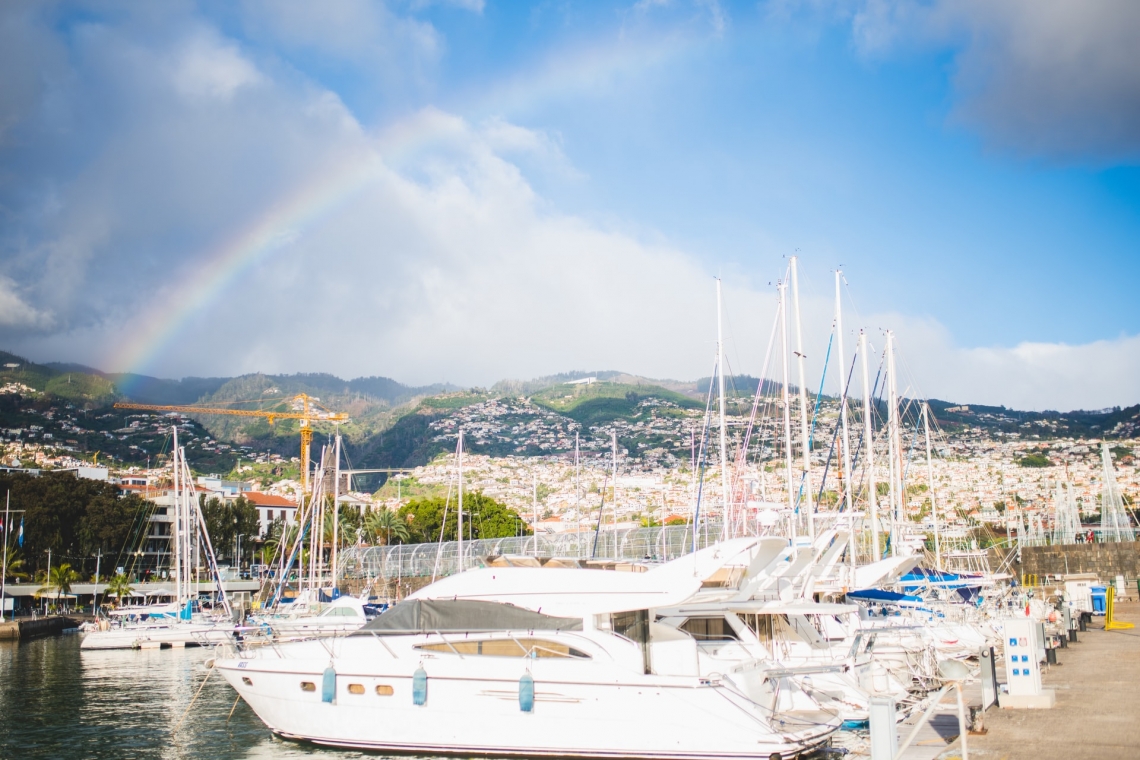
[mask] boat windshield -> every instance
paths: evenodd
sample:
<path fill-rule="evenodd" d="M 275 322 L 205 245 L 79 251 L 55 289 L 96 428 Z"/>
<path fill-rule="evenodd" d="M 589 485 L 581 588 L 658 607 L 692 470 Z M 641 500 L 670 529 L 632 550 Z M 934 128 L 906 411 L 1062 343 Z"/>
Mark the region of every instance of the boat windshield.
<path fill-rule="evenodd" d="M 504 603 L 468 600 L 407 600 L 394 606 L 367 624 L 353 635 L 392 635 L 449 631 L 478 632 L 503 631 L 582 631 L 582 619 L 576 618 L 554 617 Z"/>

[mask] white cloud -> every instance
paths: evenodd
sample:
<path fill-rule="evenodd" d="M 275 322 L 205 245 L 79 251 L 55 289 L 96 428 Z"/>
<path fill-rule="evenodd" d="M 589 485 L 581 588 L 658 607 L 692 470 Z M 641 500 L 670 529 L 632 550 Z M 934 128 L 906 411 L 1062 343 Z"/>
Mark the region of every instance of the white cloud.
<path fill-rule="evenodd" d="M 32 307 L 19 295 L 16 284 L 9 278 L 0 275 L 0 328 L 18 328 L 31 331 L 37 331 L 51 328 L 53 322 L 51 314 Z"/>
<path fill-rule="evenodd" d="M 149 327 L 186 302 L 195 306 L 183 329 L 173 332 L 146 370 L 165 375 L 327 371 L 346 376 L 380 374 L 411 382 L 491 383 L 503 377 L 528 377 L 577 368 L 612 368 L 658 377 L 692 378 L 709 374 L 715 345 L 714 286 L 711 273 L 680 249 L 554 210 L 529 181 L 527 171 L 573 171 L 555 135 L 495 119 L 475 124 L 439 109 L 425 109 L 374 134 L 359 123 L 335 95 L 262 62 L 190 18 L 174 38 L 150 45 L 110 28 L 89 32 L 73 50 L 75 88 L 54 94 L 78 122 L 93 124 L 90 151 L 74 170 L 45 173 L 47 192 L 33 196 L 0 240 L 8 280 L 0 280 L 0 338 L 39 360 L 60 359 L 106 366 Z M 1140 339 L 1129 338 L 1077 347 L 962 348 L 937 322 L 888 313 L 863 316 L 868 328 L 896 328 L 908 382 L 921 394 L 968 402 L 1061 408 L 1133 403 Z M 731 356 L 736 372 L 758 372 L 774 299 L 741 277 L 725 277 Z M 218 288 L 187 290 L 196 273 L 211 270 L 218 250 L 264 220 L 273 253 L 229 269 L 237 274 Z M 831 318 L 830 299 L 804 297 L 811 376 L 818 378 Z M 69 143 L 58 119 L 41 116 L 25 153 L 45 162 Z M 220 65 L 196 70 L 196 97 L 181 97 L 177 85 L 192 46 L 219 52 Z M 321 190 L 335 167 L 347 166 L 363 178 Z M 756 268 L 774 276 L 783 265 L 774 258 Z M 105 97 L 115 103 L 111 112 L 88 108 Z"/>
<path fill-rule="evenodd" d="M 242 56 L 235 45 L 222 43 L 216 36 L 203 34 L 190 39 L 176 57 L 172 77 L 175 86 L 182 94 L 192 97 L 210 97 L 229 99 L 242 87 L 256 84 L 263 79 L 253 64 Z"/>
<path fill-rule="evenodd" d="M 1044 155 L 1065 160 L 1135 160 L 1140 158 L 1140 66 L 1136 65 L 1135 41 L 1140 35 L 1140 4 L 1130 0 L 1006 0 L 1000 3 L 989 0 L 841 0 L 831 5 L 850 17 L 859 48 L 870 55 L 884 55 L 900 48 L 936 46 L 956 50 L 954 82 L 959 100 L 953 118 L 981 132 L 991 144 L 1024 155 Z"/>

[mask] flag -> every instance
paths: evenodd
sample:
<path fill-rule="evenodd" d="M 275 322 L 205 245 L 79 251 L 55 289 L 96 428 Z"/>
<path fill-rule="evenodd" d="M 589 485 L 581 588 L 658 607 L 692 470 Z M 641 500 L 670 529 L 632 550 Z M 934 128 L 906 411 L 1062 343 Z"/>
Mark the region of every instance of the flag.
<path fill-rule="evenodd" d="M 24 541 L 24 519 L 22 516 L 18 533 L 18 545 L 22 548 Z"/>

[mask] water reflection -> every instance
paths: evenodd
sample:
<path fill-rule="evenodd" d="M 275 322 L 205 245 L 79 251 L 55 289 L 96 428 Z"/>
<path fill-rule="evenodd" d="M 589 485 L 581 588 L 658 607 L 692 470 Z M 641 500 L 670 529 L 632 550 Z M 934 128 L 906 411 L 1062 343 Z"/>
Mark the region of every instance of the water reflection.
<path fill-rule="evenodd" d="M 172 732 L 207 674 L 203 664 L 209 649 L 79 652 L 80 636 L 70 635 L 20 643 L 0 642 L 0 758 L 162 758 L 224 760 L 321 756 L 341 760 L 363 757 L 360 753 L 316 748 L 275 739 L 245 704 L 240 702 L 227 722 L 236 694 L 217 674 L 211 677 L 176 734 Z"/>

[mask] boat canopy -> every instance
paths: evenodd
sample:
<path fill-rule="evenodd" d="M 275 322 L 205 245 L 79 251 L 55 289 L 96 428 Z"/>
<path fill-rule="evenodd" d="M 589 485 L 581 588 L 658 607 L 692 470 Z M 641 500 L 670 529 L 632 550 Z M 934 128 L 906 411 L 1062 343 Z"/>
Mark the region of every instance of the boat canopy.
<path fill-rule="evenodd" d="M 392 635 L 441 632 L 535 631 L 581 631 L 583 619 L 551 616 L 503 603 L 468 600 L 429 600 L 411 599 L 403 601 L 368 623 L 353 635 L 387 634 Z"/>
<path fill-rule="evenodd" d="M 499 567 L 474 569 L 444 578 L 410 595 L 408 599 L 433 600 L 445 599 L 501 602 L 557 616 L 580 618 L 591 615 L 675 606 L 689 599 L 700 589 L 703 582 L 722 567 L 732 563 L 747 564 L 758 540 L 753 538 L 731 540 L 682 557 L 643 573 L 631 573 L 594 569 Z"/>

